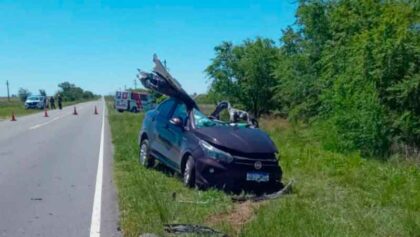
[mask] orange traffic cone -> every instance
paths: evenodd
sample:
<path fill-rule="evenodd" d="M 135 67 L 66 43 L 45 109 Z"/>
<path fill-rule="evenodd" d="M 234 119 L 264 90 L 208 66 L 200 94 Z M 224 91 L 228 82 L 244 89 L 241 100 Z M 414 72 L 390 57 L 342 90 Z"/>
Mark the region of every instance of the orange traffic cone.
<path fill-rule="evenodd" d="M 15 115 L 14 111 L 13 113 L 12 111 L 12 116 L 11 121 L 17 121 Z"/>
<path fill-rule="evenodd" d="M 74 110 L 73 115 L 78 115 L 77 110 L 76 112 L 76 107 L 74 105 Z"/>
<path fill-rule="evenodd" d="M 97 107 L 95 105 L 94 114 L 97 115 L 98 115 Z"/>
<path fill-rule="evenodd" d="M 48 115 L 47 108 L 45 108 L 44 111 L 44 117 L 50 117 Z"/>

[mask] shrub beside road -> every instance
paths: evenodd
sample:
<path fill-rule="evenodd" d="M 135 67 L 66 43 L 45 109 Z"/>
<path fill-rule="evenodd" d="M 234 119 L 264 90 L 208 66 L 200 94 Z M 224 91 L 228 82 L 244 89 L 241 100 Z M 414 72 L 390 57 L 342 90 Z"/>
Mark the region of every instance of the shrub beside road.
<path fill-rule="evenodd" d="M 125 236 L 138 236 L 142 233 L 163 233 L 163 223 L 187 223 L 208 225 L 231 236 L 312 236 L 316 235 L 343 236 L 413 236 L 420 232 L 420 178 L 419 165 L 412 161 L 406 161 L 396 158 L 386 162 L 382 161 L 362 159 L 358 153 L 344 155 L 323 150 L 315 134 L 302 126 L 293 126 L 283 119 L 264 119 L 260 121 L 262 128 L 266 130 L 280 149 L 280 155 L 286 181 L 293 178 L 295 182 L 292 194 L 279 199 L 257 203 L 232 203 L 229 196 L 222 192 L 213 190 L 204 192 L 185 188 L 179 178 L 167 172 L 156 169 L 147 170 L 137 163 L 138 152 L 137 137 L 143 114 L 119 113 L 112 108 L 112 101 L 108 98 L 107 103 L 114 147 L 114 175 L 117 186 L 121 219 L 121 228 Z"/>

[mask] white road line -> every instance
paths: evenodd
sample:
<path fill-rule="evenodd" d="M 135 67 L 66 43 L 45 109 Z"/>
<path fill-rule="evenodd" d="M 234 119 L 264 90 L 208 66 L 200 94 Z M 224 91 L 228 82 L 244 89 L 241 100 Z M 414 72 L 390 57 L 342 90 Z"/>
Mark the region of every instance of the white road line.
<path fill-rule="evenodd" d="M 103 108 L 102 115 L 103 113 L 100 145 L 99 154 L 97 173 L 96 179 L 94 199 L 93 206 L 91 221 L 90 232 L 90 237 L 99 237 L 100 235 L 101 213 L 101 202 L 102 192 L 103 170 L 103 161 L 104 139 L 104 135 L 105 113 L 105 106 L 104 97 L 103 100 Z"/>
<path fill-rule="evenodd" d="M 30 130 L 36 129 L 38 128 L 46 125 L 52 122 L 61 118 L 62 117 L 56 117 L 46 122 L 39 124 L 33 126 L 28 129 Z"/>
<path fill-rule="evenodd" d="M 57 117 L 56 117 L 46 122 L 39 124 L 33 126 L 28 129 L 31 130 L 39 128 L 48 124 L 61 118 L 65 116 L 59 116 Z M 80 106 L 78 110 L 80 110 L 85 106 Z"/>

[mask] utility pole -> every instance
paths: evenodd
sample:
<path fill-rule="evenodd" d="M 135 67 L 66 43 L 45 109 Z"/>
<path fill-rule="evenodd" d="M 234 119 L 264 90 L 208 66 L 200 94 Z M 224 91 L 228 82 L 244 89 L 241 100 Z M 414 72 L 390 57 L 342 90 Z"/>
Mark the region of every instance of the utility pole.
<path fill-rule="evenodd" d="M 10 101 L 9 88 L 9 83 L 7 79 L 6 83 L 7 87 L 7 93 L 8 101 Z"/>
<path fill-rule="evenodd" d="M 134 79 L 134 88 L 136 91 L 137 87 L 137 81 L 138 80 Z"/>

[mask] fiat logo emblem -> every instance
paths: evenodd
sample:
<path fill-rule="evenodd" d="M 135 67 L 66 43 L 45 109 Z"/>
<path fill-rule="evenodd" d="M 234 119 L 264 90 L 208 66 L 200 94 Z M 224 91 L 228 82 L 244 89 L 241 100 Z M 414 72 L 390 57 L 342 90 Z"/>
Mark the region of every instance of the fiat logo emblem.
<path fill-rule="evenodd" d="M 257 161 L 257 163 L 256 161 L 254 165 L 255 169 L 257 169 L 258 170 L 262 168 L 262 163 L 259 161 Z"/>

